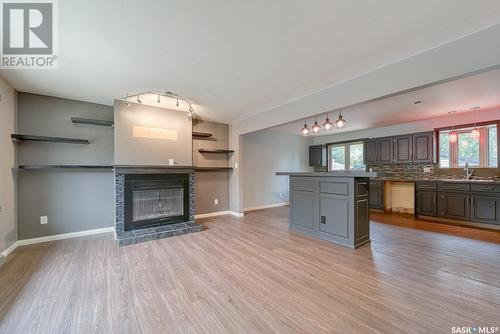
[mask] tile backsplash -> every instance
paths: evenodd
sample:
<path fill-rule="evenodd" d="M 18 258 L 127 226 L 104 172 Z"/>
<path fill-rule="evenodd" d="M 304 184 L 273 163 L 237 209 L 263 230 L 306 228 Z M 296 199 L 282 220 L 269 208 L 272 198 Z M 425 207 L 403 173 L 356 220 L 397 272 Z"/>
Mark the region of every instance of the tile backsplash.
<path fill-rule="evenodd" d="M 407 163 L 403 164 L 389 164 L 371 165 L 367 165 L 367 172 L 372 168 L 373 172 L 381 172 L 385 173 L 390 174 L 390 177 L 399 179 L 400 178 L 406 179 L 417 178 L 419 179 L 424 178 L 434 178 L 435 176 L 434 169 L 436 164 L 428 163 Z M 424 172 L 424 168 L 429 168 L 429 172 Z"/>

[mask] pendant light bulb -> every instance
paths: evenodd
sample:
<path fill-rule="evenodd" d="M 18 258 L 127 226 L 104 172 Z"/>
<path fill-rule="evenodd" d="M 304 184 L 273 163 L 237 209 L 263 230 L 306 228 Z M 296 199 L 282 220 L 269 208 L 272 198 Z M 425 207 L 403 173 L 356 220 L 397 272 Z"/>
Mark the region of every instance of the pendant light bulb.
<path fill-rule="evenodd" d="M 321 128 L 318 124 L 316 118 L 315 121 L 312 127 L 311 128 L 312 132 L 316 134 L 320 132 Z"/>
<path fill-rule="evenodd" d="M 346 122 L 343 118 L 341 112 L 339 112 L 339 115 L 336 121 L 335 122 L 335 127 L 339 129 L 341 129 L 345 127 L 346 123 Z"/>
<path fill-rule="evenodd" d="M 480 136 L 480 133 L 478 129 L 476 128 L 478 127 L 474 127 L 474 128 L 471 132 L 471 138 L 477 140 L 479 140 Z"/>
<path fill-rule="evenodd" d="M 307 136 L 310 132 L 310 130 L 305 120 L 304 126 L 301 130 L 302 135 Z"/>
<path fill-rule="evenodd" d="M 328 131 L 333 127 L 333 123 L 329 120 L 328 114 L 327 117 L 323 125 L 324 129 L 327 131 Z"/>
<path fill-rule="evenodd" d="M 449 113 L 451 121 L 451 130 L 449 134 L 449 142 L 452 143 L 456 143 L 458 140 L 458 135 L 454 129 L 453 121 L 453 117 L 456 111 L 450 111 Z"/>

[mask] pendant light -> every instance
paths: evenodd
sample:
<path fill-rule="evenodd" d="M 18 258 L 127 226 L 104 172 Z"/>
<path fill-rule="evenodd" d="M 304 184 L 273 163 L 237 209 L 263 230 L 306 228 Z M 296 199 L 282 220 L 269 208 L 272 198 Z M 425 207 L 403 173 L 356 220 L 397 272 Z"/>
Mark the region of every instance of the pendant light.
<path fill-rule="evenodd" d="M 475 123 L 474 128 L 471 132 L 471 134 L 470 134 L 472 139 L 479 140 L 480 136 L 480 132 L 477 128 L 477 123 Z M 470 109 L 474 111 L 480 109 L 480 107 L 474 107 Z"/>
<path fill-rule="evenodd" d="M 310 130 L 306 122 L 306 119 L 304 122 L 304 126 L 301 130 L 302 135 L 307 136 L 310 132 Z"/>
<path fill-rule="evenodd" d="M 325 121 L 323 124 L 324 129 L 327 131 L 328 131 L 333 127 L 333 123 L 329 120 L 328 113 Z"/>
<path fill-rule="evenodd" d="M 341 129 L 345 127 L 346 123 L 347 122 L 343 119 L 341 111 L 339 111 L 339 115 L 336 121 L 335 122 L 335 126 L 336 128 Z"/>
<path fill-rule="evenodd" d="M 316 134 L 320 132 L 321 128 L 321 127 L 322 126 L 318 125 L 316 117 L 315 116 L 315 121 L 312 127 L 311 128 L 312 132 Z"/>
<path fill-rule="evenodd" d="M 452 143 L 456 143 L 458 139 L 458 134 L 454 131 L 453 118 L 453 117 L 456 112 L 457 111 L 450 111 L 449 114 L 450 114 L 451 126 L 451 130 L 449 134 L 449 142 Z"/>

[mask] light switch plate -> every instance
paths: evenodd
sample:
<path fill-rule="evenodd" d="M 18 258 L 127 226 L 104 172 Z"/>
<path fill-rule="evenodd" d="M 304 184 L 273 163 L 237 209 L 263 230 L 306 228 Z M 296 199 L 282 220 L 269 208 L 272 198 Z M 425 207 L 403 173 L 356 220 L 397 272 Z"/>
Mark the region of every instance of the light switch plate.
<path fill-rule="evenodd" d="M 219 204 L 219 200 L 217 199 L 218 198 L 214 199 L 214 205 L 218 205 Z"/>
<path fill-rule="evenodd" d="M 40 224 L 48 224 L 48 217 L 46 216 L 41 216 L 40 219 Z"/>
<path fill-rule="evenodd" d="M 431 171 L 430 167 L 424 167 L 423 171 L 424 169 L 424 173 L 430 173 Z"/>

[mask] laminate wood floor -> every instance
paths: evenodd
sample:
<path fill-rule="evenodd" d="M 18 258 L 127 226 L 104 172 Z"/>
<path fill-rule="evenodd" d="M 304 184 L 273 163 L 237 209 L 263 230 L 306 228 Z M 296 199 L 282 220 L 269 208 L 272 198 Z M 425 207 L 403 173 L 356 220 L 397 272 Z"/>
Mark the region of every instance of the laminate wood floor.
<path fill-rule="evenodd" d="M 227 216 L 201 220 L 206 228 L 203 232 L 154 241 L 120 248 L 115 245 L 112 233 L 27 246 L 16 249 L 0 269 L 0 333 L 450 333 L 453 326 L 500 326 L 500 243 L 472 239 L 446 233 L 408 228 L 392 224 L 372 223 L 372 242 L 355 251 L 288 231 L 288 208 L 277 208 L 249 213 L 243 220 Z"/>

